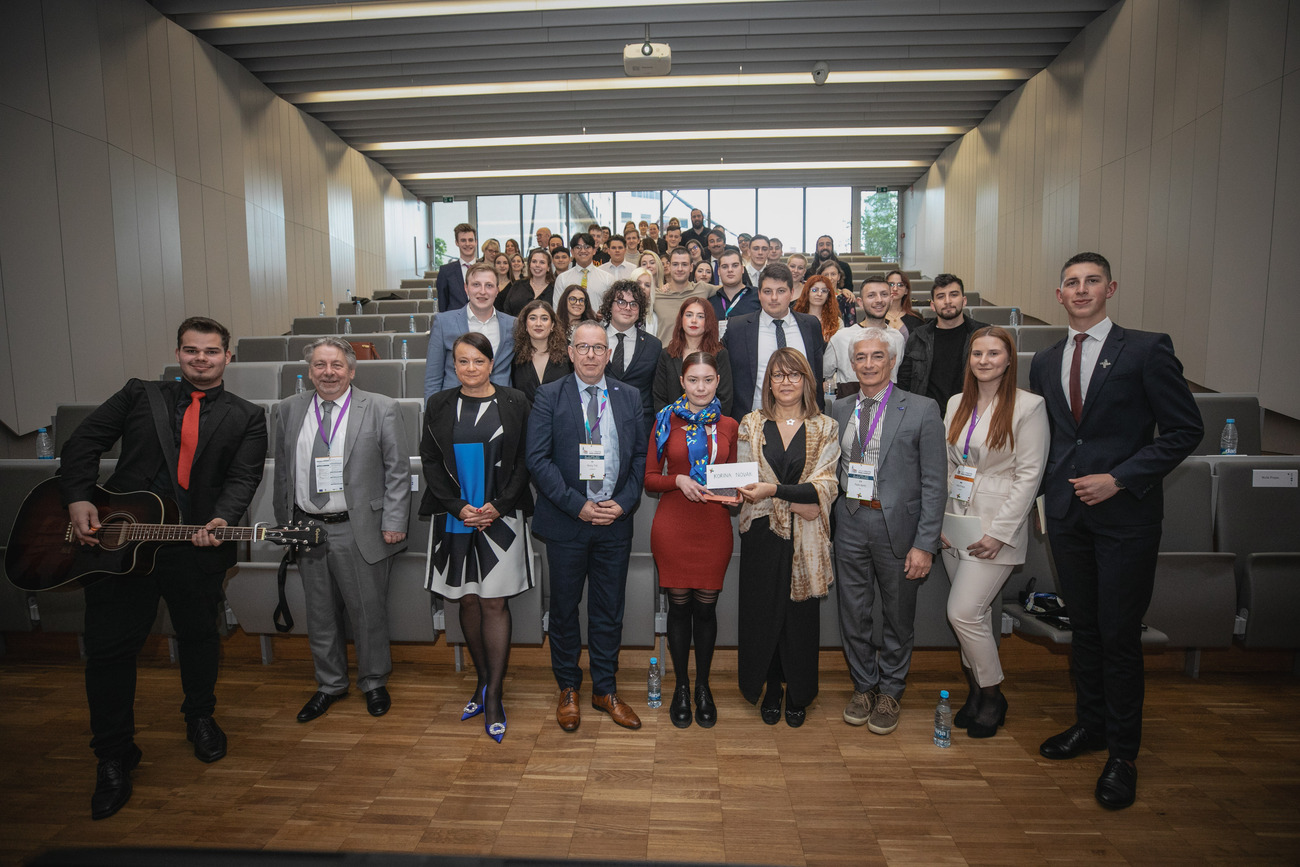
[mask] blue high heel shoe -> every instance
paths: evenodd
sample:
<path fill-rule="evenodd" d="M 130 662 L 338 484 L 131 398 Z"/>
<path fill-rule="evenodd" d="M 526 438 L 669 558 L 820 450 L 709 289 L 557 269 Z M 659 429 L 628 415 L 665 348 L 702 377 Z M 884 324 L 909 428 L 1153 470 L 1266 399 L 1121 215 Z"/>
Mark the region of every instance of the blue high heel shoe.
<path fill-rule="evenodd" d="M 485 718 L 485 731 L 491 737 L 500 745 L 507 731 L 507 723 L 503 704 L 501 705 L 502 713 L 502 722 L 489 724 Z"/>
<path fill-rule="evenodd" d="M 484 687 L 478 699 L 471 699 L 465 706 L 462 714 L 461 721 L 467 720 L 484 712 L 484 701 L 482 700 L 485 695 L 485 691 L 486 687 Z"/>

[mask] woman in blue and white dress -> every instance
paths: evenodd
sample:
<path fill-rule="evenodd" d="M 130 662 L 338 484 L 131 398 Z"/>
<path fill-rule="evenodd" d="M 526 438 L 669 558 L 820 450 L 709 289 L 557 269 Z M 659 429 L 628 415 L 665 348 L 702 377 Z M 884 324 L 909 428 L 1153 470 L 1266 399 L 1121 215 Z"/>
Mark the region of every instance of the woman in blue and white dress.
<path fill-rule="evenodd" d="M 479 333 L 468 333 L 455 340 L 453 354 L 459 386 L 432 395 L 427 402 L 420 454 L 427 486 L 420 514 L 432 516 L 427 589 L 459 602 L 459 620 L 477 675 L 475 691 L 465 707 L 462 720 L 483 714 L 486 732 L 499 743 L 507 730 L 502 694 L 511 641 L 511 616 L 507 600 L 534 585 L 525 518 L 533 509 L 525 460 L 525 437 L 529 403 L 522 393 L 490 382 L 493 351 L 490 342 Z"/>

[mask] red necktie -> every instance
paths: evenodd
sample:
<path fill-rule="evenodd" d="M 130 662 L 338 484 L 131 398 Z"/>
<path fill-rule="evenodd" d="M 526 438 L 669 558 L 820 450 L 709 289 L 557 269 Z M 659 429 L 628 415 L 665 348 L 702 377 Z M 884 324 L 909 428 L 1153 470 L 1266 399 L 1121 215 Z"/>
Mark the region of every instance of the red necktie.
<path fill-rule="evenodd" d="M 1069 395 L 1071 411 L 1077 425 L 1081 420 L 1083 400 L 1081 386 L 1082 345 L 1087 338 L 1087 333 L 1079 333 L 1074 336 L 1075 348 L 1070 370 L 1069 387 Z"/>
<path fill-rule="evenodd" d="M 192 463 L 198 442 L 200 411 L 200 402 L 205 396 L 204 392 L 195 390 L 191 394 L 192 399 L 183 416 L 181 432 L 181 438 L 177 474 L 179 485 L 184 489 L 188 490 L 190 482 Z"/>

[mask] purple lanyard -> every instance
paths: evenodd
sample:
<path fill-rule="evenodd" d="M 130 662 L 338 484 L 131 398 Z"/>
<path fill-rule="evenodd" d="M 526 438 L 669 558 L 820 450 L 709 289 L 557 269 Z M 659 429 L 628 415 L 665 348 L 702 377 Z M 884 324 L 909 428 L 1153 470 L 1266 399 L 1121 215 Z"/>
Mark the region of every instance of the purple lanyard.
<path fill-rule="evenodd" d="M 320 403 L 319 395 L 317 395 L 313 407 L 318 424 L 318 430 L 322 439 L 327 447 L 329 448 L 348 408 L 351 398 L 351 393 L 349 388 L 348 397 L 344 402 L 338 413 L 333 427 L 328 438 L 326 438 L 319 407 Z"/>
<path fill-rule="evenodd" d="M 878 402 L 878 408 L 869 426 L 865 440 L 860 442 L 859 446 L 864 454 L 868 445 L 872 440 L 877 426 L 884 413 L 885 407 L 892 393 L 894 383 L 890 383 L 883 396 Z M 856 403 L 854 418 L 855 427 L 860 433 L 860 414 L 863 402 L 866 398 L 865 396 Z"/>
<path fill-rule="evenodd" d="M 603 389 L 596 418 L 596 429 L 598 430 L 601 422 L 608 406 L 608 389 Z M 586 411 L 584 408 L 583 419 L 584 427 L 586 432 L 588 445 L 592 443 L 593 429 L 587 417 Z M 588 397 L 589 401 L 596 398 Z"/>
<path fill-rule="evenodd" d="M 963 462 L 969 459 L 969 447 L 971 438 L 974 430 L 979 420 L 979 415 L 977 409 L 972 411 L 972 414 L 965 441 L 963 456 Z"/>

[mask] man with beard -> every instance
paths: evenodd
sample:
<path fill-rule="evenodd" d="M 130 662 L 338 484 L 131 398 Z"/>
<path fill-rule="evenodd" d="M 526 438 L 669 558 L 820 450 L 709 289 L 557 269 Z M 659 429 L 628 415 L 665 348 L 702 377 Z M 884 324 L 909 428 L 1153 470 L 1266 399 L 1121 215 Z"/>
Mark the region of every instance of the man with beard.
<path fill-rule="evenodd" d="M 706 231 L 704 227 L 704 218 L 702 210 L 696 208 L 691 210 L 691 228 L 683 232 L 681 238 L 681 245 L 686 246 L 690 240 L 697 240 L 703 250 L 707 245 Z"/>
<path fill-rule="evenodd" d="M 720 285 L 719 270 L 719 261 L 726 247 L 725 238 L 725 230 L 717 226 L 708 230 L 706 234 L 709 256 L 712 263 L 713 276 L 711 281 L 713 285 Z"/>
<path fill-rule="evenodd" d="M 836 256 L 834 249 L 833 239 L 828 235 L 821 235 L 817 240 L 813 261 L 808 268 L 808 275 L 818 273 L 820 267 L 828 260 L 834 260 L 840 268 L 843 278 L 843 286 L 855 286 L 851 267 Z"/>
<path fill-rule="evenodd" d="M 961 391 L 972 334 L 986 325 L 964 315 L 966 301 L 963 282 L 954 275 L 945 273 L 937 276 L 933 284 L 931 306 L 938 317 L 911 331 L 908 339 L 898 378 L 900 386 L 914 393 L 929 396 L 945 410 L 949 397 Z"/>

